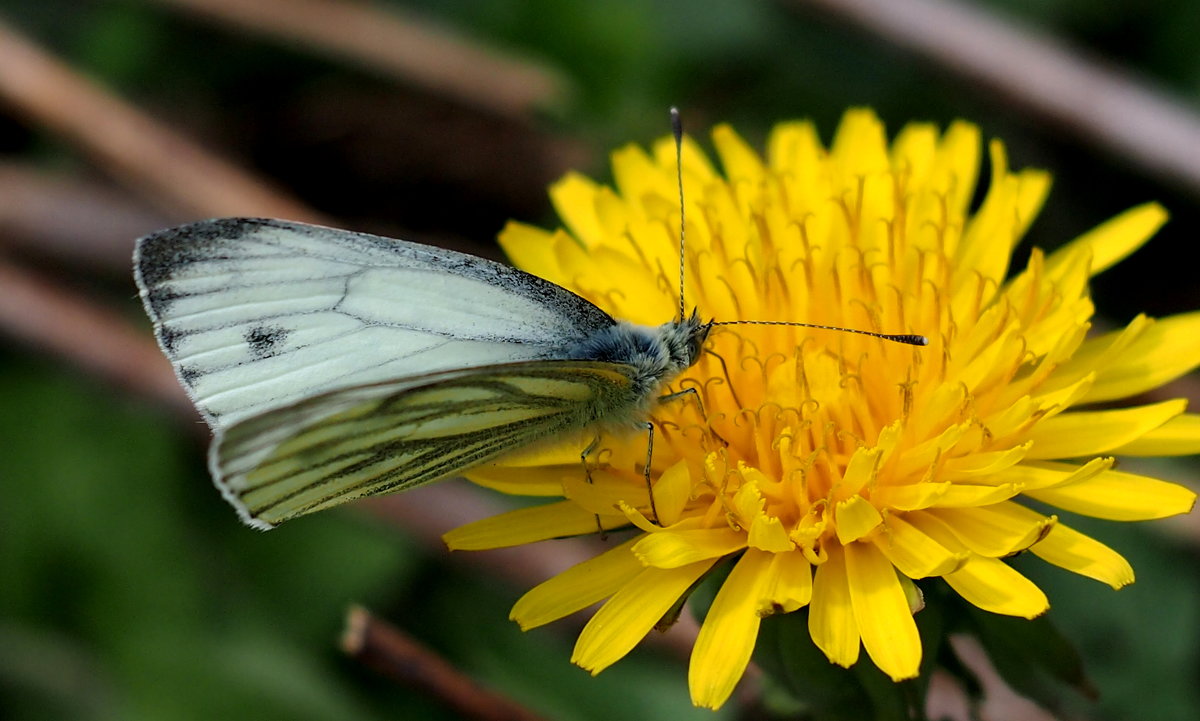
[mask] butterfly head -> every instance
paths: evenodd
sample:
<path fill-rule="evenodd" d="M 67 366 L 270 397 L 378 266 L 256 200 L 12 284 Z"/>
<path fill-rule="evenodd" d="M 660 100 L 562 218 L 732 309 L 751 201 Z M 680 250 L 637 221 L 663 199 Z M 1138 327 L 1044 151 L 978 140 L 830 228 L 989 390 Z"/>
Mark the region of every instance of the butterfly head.
<path fill-rule="evenodd" d="M 680 372 L 694 365 L 699 359 L 705 342 L 713 326 L 713 321 L 702 322 L 695 308 L 689 317 L 663 325 L 660 330 L 662 338 L 668 350 L 672 372 Z"/>

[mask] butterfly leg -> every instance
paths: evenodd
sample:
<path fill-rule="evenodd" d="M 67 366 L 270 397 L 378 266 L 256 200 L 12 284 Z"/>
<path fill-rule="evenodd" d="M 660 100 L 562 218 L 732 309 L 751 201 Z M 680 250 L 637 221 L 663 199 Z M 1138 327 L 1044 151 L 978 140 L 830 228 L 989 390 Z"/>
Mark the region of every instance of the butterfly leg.
<path fill-rule="evenodd" d="M 650 507 L 654 522 L 658 523 L 659 516 L 656 505 L 651 478 L 651 467 L 653 455 L 654 427 L 652 423 L 648 422 L 643 425 L 648 435 L 648 442 L 647 455 L 644 470 L 645 481 L 649 498 Z M 700 396 L 694 387 L 684 389 L 658 397 L 657 402 L 662 403 L 673 401 L 687 395 L 692 395 L 699 405 L 702 416 L 707 418 Z"/>
<path fill-rule="evenodd" d="M 659 515 L 656 506 L 654 492 L 651 480 L 651 467 L 653 455 L 654 428 L 652 423 L 646 422 L 644 427 L 648 435 L 648 441 L 647 454 L 644 469 L 644 477 L 649 499 L 649 504 L 654 523 L 659 523 Z"/>
<path fill-rule="evenodd" d="M 677 400 L 685 395 L 691 395 L 695 401 L 699 409 L 701 416 L 708 427 L 707 431 L 727 448 L 730 444 L 712 428 L 708 421 L 707 412 L 700 395 L 695 387 L 690 387 L 685 389 L 658 397 L 657 402 L 662 403 Z"/>
<path fill-rule="evenodd" d="M 593 452 L 600 443 L 601 437 L 597 434 L 580 454 L 581 463 L 583 467 L 586 483 L 593 484 L 590 467 L 587 460 L 588 456 Z M 594 514 L 596 525 L 600 539 L 605 541 L 606 537 L 606 532 L 602 524 L 599 514 Z"/>

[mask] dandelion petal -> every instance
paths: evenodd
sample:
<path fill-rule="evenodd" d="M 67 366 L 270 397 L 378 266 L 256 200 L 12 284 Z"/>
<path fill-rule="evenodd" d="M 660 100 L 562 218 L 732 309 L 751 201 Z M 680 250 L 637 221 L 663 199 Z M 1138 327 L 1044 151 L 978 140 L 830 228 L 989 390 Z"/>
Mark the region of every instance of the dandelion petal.
<path fill-rule="evenodd" d="M 1126 559 L 1105 545 L 1077 531 L 1059 524 L 1051 530 L 1047 537 L 1032 547 L 1031 552 L 1047 562 L 1073 572 L 1108 584 L 1115 590 L 1134 582 L 1134 571 Z"/>
<path fill-rule="evenodd" d="M 860 647 L 860 635 L 851 600 L 843 553 L 840 547 L 831 547 L 826 562 L 818 566 L 814 575 L 809 627 L 814 643 L 822 650 L 832 663 L 845 667 L 853 665 L 858 659 Z"/>
<path fill-rule="evenodd" d="M 688 678 L 693 703 L 698 706 L 716 709 L 726 701 L 744 672 L 751 656 L 761 620 L 758 605 L 763 589 L 771 584 L 770 571 L 773 554 L 750 548 L 739 560 L 718 592 L 705 618 L 691 655 Z"/>
<path fill-rule="evenodd" d="M 594 674 L 598 673 L 623 657 L 657 624 L 685 591 L 705 572 L 712 566 L 713 561 L 704 561 L 686 566 L 670 569 L 646 568 L 614 594 L 587 623 L 577 640 L 571 661 Z"/>
<path fill-rule="evenodd" d="M 921 642 L 907 597 L 891 563 L 871 544 L 853 543 L 845 546 L 845 566 L 851 604 L 864 647 L 874 663 L 895 681 L 916 677 L 921 659 Z"/>

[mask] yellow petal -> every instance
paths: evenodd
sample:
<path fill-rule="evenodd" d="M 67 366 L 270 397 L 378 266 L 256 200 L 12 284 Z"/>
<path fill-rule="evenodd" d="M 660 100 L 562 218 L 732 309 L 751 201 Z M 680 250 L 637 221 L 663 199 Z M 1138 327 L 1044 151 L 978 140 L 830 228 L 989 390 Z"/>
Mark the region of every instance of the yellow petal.
<path fill-rule="evenodd" d="M 655 507 L 659 515 L 659 522 L 664 526 L 671 526 L 679 521 L 689 500 L 692 487 L 692 481 L 690 471 L 685 460 L 681 460 L 666 469 L 655 482 L 653 487 Z"/>
<path fill-rule="evenodd" d="M 1052 177 L 1048 172 L 1036 169 L 1023 169 L 1017 174 L 1018 180 L 1017 211 L 1017 225 L 1016 234 L 1018 238 L 1023 237 L 1029 226 L 1039 213 L 1049 192 L 1052 182 Z"/>
<path fill-rule="evenodd" d="M 646 568 L 611 597 L 588 622 L 578 638 L 571 660 L 594 675 L 616 662 L 636 646 L 673 606 L 684 592 L 712 566 L 713 561 L 704 561 L 690 565 L 672 569 Z"/>
<path fill-rule="evenodd" d="M 756 182 L 764 177 L 765 169 L 759 156 L 729 125 L 718 125 L 712 131 L 712 139 L 726 176 L 733 185 L 741 181 L 752 181 Z"/>
<path fill-rule="evenodd" d="M 935 187 L 940 191 L 944 191 L 948 201 L 948 209 L 952 217 L 964 215 L 973 196 L 979 172 L 982 146 L 980 131 L 976 125 L 962 121 L 955 121 L 948 128 L 939 147 L 939 162 L 944 168 L 939 174 L 942 179 Z"/>
<path fill-rule="evenodd" d="M 529 469 L 534 470 L 549 466 L 573 466 L 580 472 L 583 468 L 580 456 L 581 452 L 594 438 L 594 432 L 566 435 L 562 441 L 549 444 L 537 444 L 505 453 L 496 462 L 480 467 L 487 468 L 497 466 Z"/>
<path fill-rule="evenodd" d="M 473 469 L 464 474 L 472 483 L 504 493 L 512 495 L 537 496 L 563 496 L 563 479 L 573 475 L 577 476 L 582 474 L 582 465 L 578 463 L 566 466 L 546 466 L 538 468 L 501 466 L 485 466 Z"/>
<path fill-rule="evenodd" d="M 757 608 L 763 589 L 767 584 L 773 554 L 750 549 L 739 560 L 719 590 L 705 618 L 691 655 L 688 678 L 692 701 L 696 706 L 714 709 L 719 708 L 729 697 L 748 665 L 761 621 Z"/>
<path fill-rule="evenodd" d="M 847 581 L 855 618 L 867 653 L 879 668 L 895 681 L 916 677 L 918 673 L 921 657 L 921 643 L 905 592 L 897 578 L 892 563 L 871 544 L 853 543 L 844 547 Z"/>
<path fill-rule="evenodd" d="M 824 154 L 816 129 L 811 122 L 792 121 L 780 123 L 773 127 L 768 138 L 766 155 L 771 168 L 786 178 L 794 177 L 798 173 L 812 173 L 819 168 L 821 158 Z"/>
<path fill-rule="evenodd" d="M 882 517 L 877 509 L 871 503 L 861 496 L 854 496 L 844 501 L 835 504 L 835 512 L 836 530 L 838 538 L 844 545 L 863 537 L 882 522 Z"/>
<path fill-rule="evenodd" d="M 809 628 L 814 644 L 823 651 L 832 663 L 848 668 L 858 660 L 860 645 L 860 635 L 850 596 L 843 553 L 840 546 L 830 545 L 826 562 L 817 566 L 813 581 L 813 592 L 809 617 Z"/>
<path fill-rule="evenodd" d="M 630 550 L 638 539 L 634 538 L 572 567 L 531 589 L 518 600 L 510 612 L 510 618 L 518 623 L 524 631 L 572 614 L 612 595 L 641 572 L 645 568 Z"/>
<path fill-rule="evenodd" d="M 1134 571 L 1126 559 L 1107 546 L 1077 531 L 1059 524 L 1054 527 L 1046 538 L 1032 547 L 1031 552 L 1047 562 L 1073 572 L 1106 583 L 1116 590 L 1134 582 Z"/>
<path fill-rule="evenodd" d="M 1016 465 L 1027 454 L 1033 443 L 1024 443 L 1002 451 L 986 452 L 977 452 L 944 460 L 939 478 L 956 481 L 983 476 L 990 476 Z M 985 478 L 979 481 L 987 484 L 988 480 Z"/>
<path fill-rule="evenodd" d="M 1063 267 L 1068 258 L 1084 252 L 1091 255 L 1091 274 L 1095 275 L 1115 264 L 1139 248 L 1166 222 L 1168 215 L 1165 209 L 1156 203 L 1148 203 L 1132 208 L 1105 222 L 1059 249 L 1047 259 L 1046 268 L 1047 276 L 1053 279 L 1061 277 Z"/>
<path fill-rule="evenodd" d="M 604 233 L 596 212 L 596 199 L 600 186 L 591 179 L 572 171 L 550 186 L 549 194 L 555 210 L 571 232 L 583 247 L 590 248 L 600 245 L 604 240 Z M 541 274 L 513 258 L 515 263 L 520 267 L 536 274 Z"/>
<path fill-rule="evenodd" d="M 900 129 L 892 143 L 891 154 L 891 163 L 893 170 L 903 177 L 906 173 L 910 187 L 921 185 L 934 162 L 938 138 L 938 129 L 931 123 L 910 123 Z"/>
<path fill-rule="evenodd" d="M 521 269 L 540 277 L 559 284 L 569 283 L 571 279 L 562 270 L 555 252 L 556 244 L 563 241 L 572 242 L 560 231 L 552 234 L 542 229 L 510 220 L 498 236 L 498 243 L 512 263 Z"/>
<path fill-rule="evenodd" d="M 1097 369 L 1096 380 L 1081 402 L 1087 403 L 1131 396 L 1160 386 L 1200 366 L 1200 311 L 1158 320 L 1151 325 L 1114 359 Z"/>
<path fill-rule="evenodd" d="M 684 134 L 682 141 L 681 154 L 684 173 L 685 195 L 688 199 L 700 198 L 702 188 L 710 183 L 718 180 L 719 176 L 709 159 L 698 143 L 690 135 Z M 655 142 L 652 149 L 655 161 L 660 167 L 668 169 L 670 175 L 674 175 L 676 164 L 676 149 L 673 137 L 665 137 Z M 692 192 L 692 182 L 696 182 L 695 193 Z"/>
<path fill-rule="evenodd" d="M 1187 413 L 1176 417 L 1132 442 L 1111 450 L 1114 454 L 1130 456 L 1164 456 L 1200 454 L 1200 414 Z"/>
<path fill-rule="evenodd" d="M 930 508 L 967 508 L 993 505 L 1009 499 L 1021 492 L 1022 487 L 1016 484 L 1003 484 L 992 486 L 975 485 L 960 483 L 952 483 L 944 493 L 930 504 Z"/>
<path fill-rule="evenodd" d="M 995 558 L 1009 555 L 1025 549 L 1044 537 L 1054 522 L 1053 518 L 1046 518 L 1014 504 L 1005 502 L 986 507 L 947 509 L 932 509 L 914 515 L 913 519 L 918 528 L 926 530 L 933 521 L 940 523 L 970 550 L 980 555 Z"/>
<path fill-rule="evenodd" d="M 1122 329 L 1089 338 L 1054 369 L 1043 385 L 1046 390 L 1052 390 L 1074 382 L 1085 375 L 1107 367 L 1114 360 L 1122 357 L 1133 342 L 1154 325 L 1155 321 L 1140 313 Z"/>
<path fill-rule="evenodd" d="M 611 162 L 615 184 L 619 193 L 627 202 L 631 208 L 642 208 L 648 197 L 673 197 L 676 191 L 674 176 L 668 176 L 660 166 L 656 164 L 646 151 L 636 145 L 629 144 L 611 153 Z"/>
<path fill-rule="evenodd" d="M 792 612 L 808 604 L 812 597 L 812 566 L 802 552 L 778 553 L 772 554 L 772 567 L 767 574 L 768 582 L 763 589 L 759 612 L 765 613 L 777 611 Z"/>
<path fill-rule="evenodd" d="M 1023 492 L 1073 483 L 1094 476 L 1111 468 L 1114 462 L 1114 458 L 1095 458 L 1081 466 L 1072 464 L 1043 461 L 1035 461 L 1024 463 L 1001 472 L 993 479 L 998 483 L 1007 483 L 1021 487 Z"/>
<path fill-rule="evenodd" d="M 442 537 L 450 550 L 479 550 L 514 546 L 554 538 L 592 533 L 596 531 L 596 517 L 569 500 L 555 503 L 519 509 L 474 522 L 450 531 Z M 615 528 L 626 524 L 626 519 L 622 516 L 601 517 L 604 528 Z"/>
<path fill-rule="evenodd" d="M 1183 486 L 1153 478 L 1114 470 L 1109 470 L 1080 481 L 1045 489 L 1026 491 L 1025 495 L 1050 505 L 1084 515 L 1111 520 L 1126 521 L 1158 519 L 1190 512 L 1196 500 L 1196 494 Z"/>
<path fill-rule="evenodd" d="M 1035 584 L 1000 560 L 975 555 L 960 569 L 943 577 L 949 585 L 967 601 L 984 610 L 999 614 L 1032 618 L 1037 616 L 1049 609 L 1049 602 L 1045 595 Z"/>
<path fill-rule="evenodd" d="M 1160 426 L 1183 412 L 1187 404 L 1185 400 L 1180 399 L 1120 410 L 1065 412 L 1038 423 L 1030 435 L 1034 445 L 1027 457 L 1031 459 L 1045 459 L 1068 458 L 1100 454 L 1129 443 Z"/>
<path fill-rule="evenodd" d="M 927 535 L 898 515 L 890 515 L 886 521 L 887 533 L 878 534 L 871 539 L 877 547 L 901 573 L 910 578 L 916 579 L 943 575 L 959 568 L 970 555 L 965 552 L 953 552 Z"/>
<path fill-rule="evenodd" d="M 988 279 L 998 282 L 1002 281 L 1007 271 L 1012 249 L 1018 239 L 1016 206 L 1018 186 L 1018 180 L 1007 173 L 1007 159 L 1003 144 L 995 140 L 988 144 L 992 170 L 991 183 L 982 206 L 969 223 L 955 257 L 956 272 L 960 274 L 977 273 Z"/>
<path fill-rule="evenodd" d="M 830 151 L 831 158 L 842 178 L 848 181 L 847 185 L 852 187 L 856 178 L 887 172 L 890 168 L 887 144 L 883 123 L 871 109 L 855 108 L 845 112 L 836 132 Z"/>
<path fill-rule="evenodd" d="M 788 532 L 778 518 L 764 514 L 758 514 L 751 526 L 747 538 L 747 545 L 752 548 L 775 553 L 787 553 L 794 549 L 795 545 L 789 538 Z"/>
<path fill-rule="evenodd" d="M 751 481 L 743 483 L 738 489 L 732 500 L 732 507 L 738 523 L 744 528 L 748 528 L 756 517 L 762 514 L 765 506 L 765 502 L 756 482 Z"/>
<path fill-rule="evenodd" d="M 662 568 L 675 568 L 708 559 L 715 559 L 746 548 L 746 535 L 726 527 L 716 528 L 679 531 L 664 531 L 646 535 L 634 546 L 633 552 L 645 565 Z"/>
<path fill-rule="evenodd" d="M 853 453 L 843 473 L 843 480 L 835 490 L 834 499 L 849 498 L 854 496 L 875 479 L 881 450 L 876 448 L 858 447 Z"/>
<path fill-rule="evenodd" d="M 910 511 L 924 509 L 932 506 L 951 489 L 953 484 L 946 482 L 939 483 L 929 482 L 919 482 L 910 484 L 885 486 L 876 490 L 871 497 L 882 507 L 900 511 Z"/>
<path fill-rule="evenodd" d="M 562 478 L 560 485 L 560 493 L 570 499 L 588 512 L 596 514 L 613 514 L 618 512 L 619 506 L 622 502 L 641 508 L 649 508 L 649 492 L 641 478 L 635 481 L 606 469 L 595 469 L 591 471 L 591 484 L 580 468 Z"/>

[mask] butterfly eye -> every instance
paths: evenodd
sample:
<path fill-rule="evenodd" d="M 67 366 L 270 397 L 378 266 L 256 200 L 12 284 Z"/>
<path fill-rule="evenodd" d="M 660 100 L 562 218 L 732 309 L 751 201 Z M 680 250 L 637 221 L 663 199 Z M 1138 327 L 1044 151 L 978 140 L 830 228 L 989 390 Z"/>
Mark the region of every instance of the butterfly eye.
<path fill-rule="evenodd" d="M 689 339 L 689 356 L 692 362 L 699 358 L 704 343 L 709 333 L 711 326 L 708 324 L 696 328 L 691 335 Z"/>

